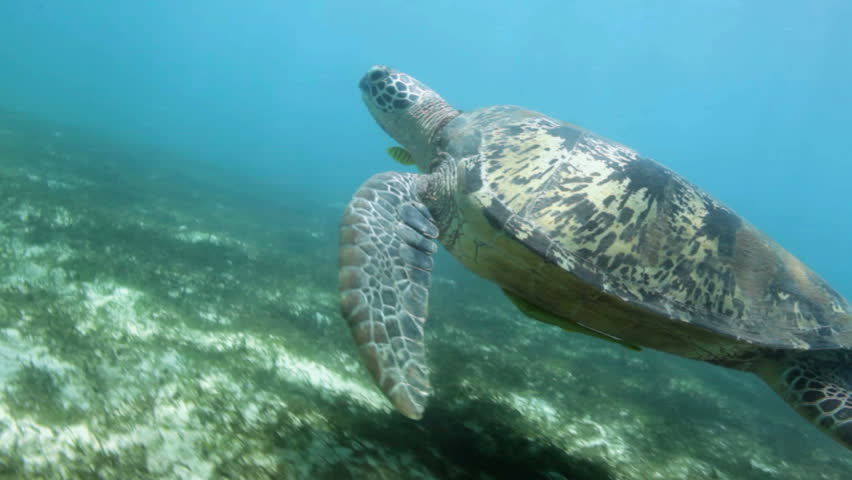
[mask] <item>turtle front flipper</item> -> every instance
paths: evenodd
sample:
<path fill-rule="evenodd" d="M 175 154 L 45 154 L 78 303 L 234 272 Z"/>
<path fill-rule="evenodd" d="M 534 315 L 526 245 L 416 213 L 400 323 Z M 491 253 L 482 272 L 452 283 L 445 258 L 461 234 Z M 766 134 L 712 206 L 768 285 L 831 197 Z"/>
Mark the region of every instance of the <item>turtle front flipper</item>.
<path fill-rule="evenodd" d="M 798 413 L 826 431 L 847 448 L 852 449 L 852 355 L 845 351 L 829 350 L 788 354 L 780 361 L 771 361 L 768 367 L 758 372 Z"/>
<path fill-rule="evenodd" d="M 416 193 L 417 175 L 383 172 L 372 177 L 360 187 L 347 207 L 341 224 L 339 286 L 341 294 L 341 311 L 348 324 L 363 359 L 375 382 L 400 412 L 412 419 L 421 419 L 430 390 L 423 340 L 431 278 L 432 256 L 438 248 L 433 240 L 439 233 L 426 206 L 418 200 Z"/>

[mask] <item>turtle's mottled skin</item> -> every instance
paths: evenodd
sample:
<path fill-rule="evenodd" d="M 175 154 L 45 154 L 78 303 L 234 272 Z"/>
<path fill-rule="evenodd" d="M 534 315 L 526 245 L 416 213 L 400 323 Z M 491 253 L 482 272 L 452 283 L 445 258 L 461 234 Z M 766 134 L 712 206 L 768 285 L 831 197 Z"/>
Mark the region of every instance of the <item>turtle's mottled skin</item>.
<path fill-rule="evenodd" d="M 374 378 L 403 414 L 419 419 L 430 391 L 422 341 L 435 236 L 468 269 L 500 285 L 504 290 L 541 310 L 567 328 L 576 324 L 616 340 L 757 373 L 801 413 L 848 447 L 852 447 L 852 326 L 851 305 L 807 267 L 728 208 L 666 168 L 628 148 L 577 127 L 516 106 L 494 106 L 461 114 L 429 88 L 405 74 L 379 65 L 368 72 L 360 83 L 365 102 L 381 126 L 410 151 L 423 175 L 383 174 L 366 182 L 350 205 L 342 226 L 341 269 L 342 308 Z"/>

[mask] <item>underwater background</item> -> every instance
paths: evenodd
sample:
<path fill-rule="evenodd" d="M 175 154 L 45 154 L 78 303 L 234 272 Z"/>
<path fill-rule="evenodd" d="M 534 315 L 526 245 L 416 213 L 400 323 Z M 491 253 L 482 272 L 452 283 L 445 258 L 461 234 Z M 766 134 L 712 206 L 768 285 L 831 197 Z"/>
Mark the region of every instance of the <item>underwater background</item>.
<path fill-rule="evenodd" d="M 849 479 L 852 454 L 798 416 L 757 377 L 646 350 L 639 353 L 526 319 L 490 284 L 463 269 L 444 251 L 437 255 L 426 338 L 436 393 L 422 422 L 413 422 L 394 412 L 363 369 L 337 306 L 337 228 L 344 205 L 361 182 L 377 172 L 403 169 L 384 152 L 392 144 L 363 107 L 356 83 L 372 64 L 386 64 L 412 74 L 463 111 L 493 104 L 518 104 L 585 127 L 656 159 L 716 196 L 809 265 L 848 299 L 852 294 L 852 201 L 849 114 L 852 109 L 852 3 L 843 0 L 791 1 L 380 1 L 10 1 L 0 2 L 0 479 L 25 478 L 247 478 Z"/>

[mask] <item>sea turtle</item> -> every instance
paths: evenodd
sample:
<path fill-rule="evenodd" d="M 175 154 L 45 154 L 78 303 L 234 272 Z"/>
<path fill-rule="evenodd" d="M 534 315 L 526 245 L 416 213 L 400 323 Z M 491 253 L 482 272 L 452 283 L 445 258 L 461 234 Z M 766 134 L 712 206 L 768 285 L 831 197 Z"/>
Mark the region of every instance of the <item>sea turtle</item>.
<path fill-rule="evenodd" d="M 340 253 L 341 310 L 368 369 L 378 386 L 402 414 L 415 420 L 421 417 L 431 390 L 423 340 L 435 238 L 467 268 L 499 285 L 525 314 L 536 319 L 631 346 L 646 347 L 758 374 L 799 413 L 852 449 L 852 306 L 800 261 L 725 206 L 672 171 L 626 147 L 578 127 L 517 106 L 499 105 L 462 113 L 412 76 L 384 66 L 373 66 L 359 82 L 364 102 L 380 126 L 404 147 L 390 153 L 403 163 L 414 163 L 423 174 L 389 172 L 374 175 L 357 190 L 342 219 Z"/>

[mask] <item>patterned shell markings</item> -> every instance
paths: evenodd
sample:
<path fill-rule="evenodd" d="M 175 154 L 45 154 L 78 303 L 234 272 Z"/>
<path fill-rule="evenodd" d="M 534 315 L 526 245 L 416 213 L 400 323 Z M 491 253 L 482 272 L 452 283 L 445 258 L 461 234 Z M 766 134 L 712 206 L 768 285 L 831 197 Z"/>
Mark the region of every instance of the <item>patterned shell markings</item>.
<path fill-rule="evenodd" d="M 693 323 L 725 335 L 760 344 L 788 348 L 838 348 L 852 345 L 852 320 L 848 303 L 808 268 L 736 214 L 675 173 L 625 147 L 568 124 L 515 107 L 493 107 L 474 114 L 472 122 L 485 126 L 479 129 L 482 149 L 477 167 L 492 196 L 491 214 L 517 216 L 533 224 L 562 250 L 548 259 L 593 282 L 602 290 L 676 320 Z"/>

